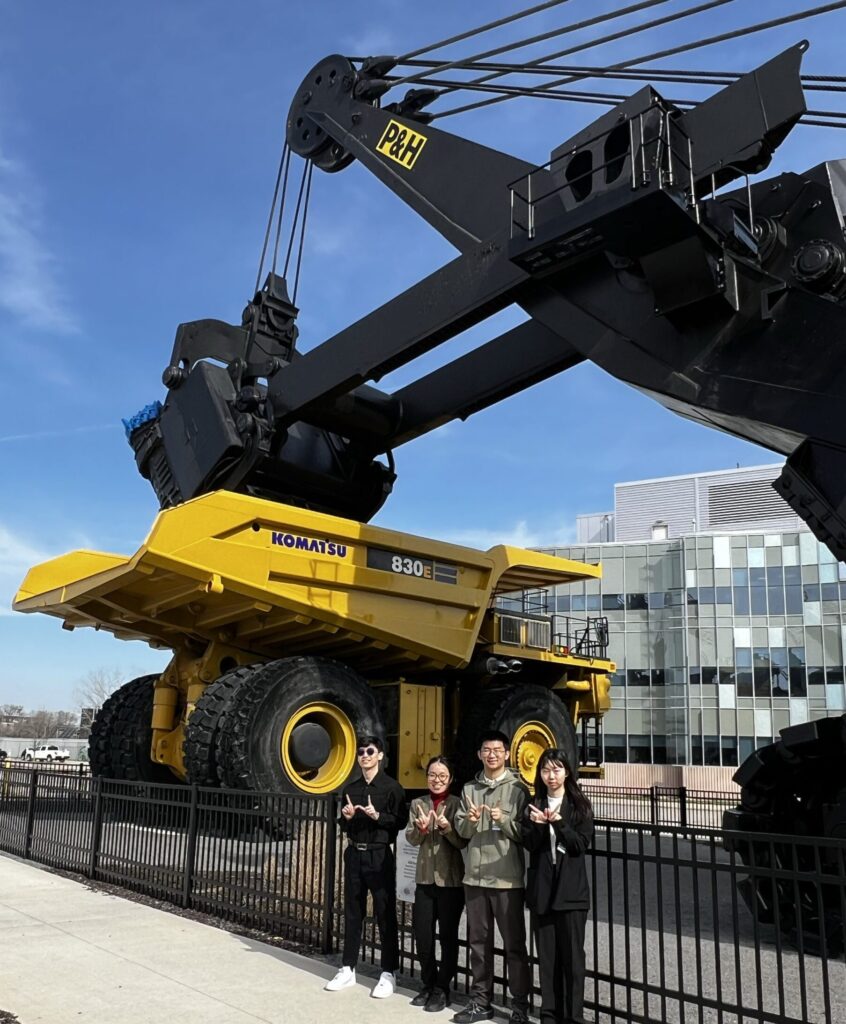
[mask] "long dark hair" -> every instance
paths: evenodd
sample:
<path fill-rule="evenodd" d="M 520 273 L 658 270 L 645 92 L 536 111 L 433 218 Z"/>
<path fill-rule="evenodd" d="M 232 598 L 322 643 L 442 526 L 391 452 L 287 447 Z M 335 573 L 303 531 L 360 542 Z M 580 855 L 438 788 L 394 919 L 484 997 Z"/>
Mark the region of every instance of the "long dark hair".
<path fill-rule="evenodd" d="M 551 763 L 564 768 L 566 772 L 565 787 L 566 802 L 570 805 L 573 824 L 583 821 L 592 814 L 592 808 L 590 802 L 581 789 L 576 778 L 568 758 L 566 751 L 560 748 L 549 748 L 543 752 L 539 759 L 534 784 L 535 796 L 538 801 L 549 797 L 546 785 L 542 778 L 541 771 L 546 765 Z"/>

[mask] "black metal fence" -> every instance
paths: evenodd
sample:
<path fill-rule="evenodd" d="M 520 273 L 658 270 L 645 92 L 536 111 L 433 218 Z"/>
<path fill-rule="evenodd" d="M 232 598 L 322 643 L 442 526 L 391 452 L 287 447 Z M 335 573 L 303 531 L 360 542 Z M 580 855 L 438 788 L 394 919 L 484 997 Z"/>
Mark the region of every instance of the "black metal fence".
<path fill-rule="evenodd" d="M 594 903 L 588 923 L 586 1004 L 599 1024 L 706 1024 L 842 1024 L 846 1019 L 846 841 L 725 833 L 702 826 L 604 820 L 598 803 L 598 825 L 589 863 Z M 50 866 L 65 869 L 331 953 L 338 951 L 342 935 L 340 845 L 334 800 L 103 780 L 37 770 L 0 769 L 0 849 Z M 414 976 L 417 969 L 411 929 L 411 906 L 400 902 L 401 972 Z M 376 961 L 379 942 L 369 921 L 362 950 L 365 961 Z M 505 1002 L 504 964 L 498 955 L 496 997 Z M 465 947 L 459 970 L 459 987 L 469 980 Z"/>
<path fill-rule="evenodd" d="M 670 826 L 718 829 L 722 827 L 723 811 L 737 806 L 739 796 L 728 793 L 689 789 L 685 787 L 667 787 L 655 786 L 644 788 L 607 786 L 585 781 L 580 785 L 593 804 L 595 816 L 600 819 L 630 823 L 650 824 L 659 827 Z"/>

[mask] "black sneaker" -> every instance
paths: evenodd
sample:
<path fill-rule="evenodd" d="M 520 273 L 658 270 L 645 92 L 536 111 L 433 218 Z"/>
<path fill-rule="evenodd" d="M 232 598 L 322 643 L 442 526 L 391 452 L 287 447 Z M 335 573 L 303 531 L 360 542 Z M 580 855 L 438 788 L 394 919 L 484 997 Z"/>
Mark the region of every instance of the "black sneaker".
<path fill-rule="evenodd" d="M 411 1001 L 411 1005 L 417 1007 L 425 1007 L 432 995 L 432 990 L 424 987 Z"/>
<path fill-rule="evenodd" d="M 529 1024 L 529 1019 L 527 1014 L 524 1010 L 515 1008 L 512 1011 L 510 1018 L 509 1024 Z"/>
<path fill-rule="evenodd" d="M 428 1012 L 439 1012 L 445 1009 L 450 1003 L 449 994 L 441 989 L 435 989 L 426 1004 L 424 1009 Z"/>
<path fill-rule="evenodd" d="M 480 1021 L 492 1019 L 494 1015 L 491 1007 L 482 1005 L 471 1001 L 465 1008 L 457 1013 L 451 1018 L 452 1024 L 476 1024 Z"/>

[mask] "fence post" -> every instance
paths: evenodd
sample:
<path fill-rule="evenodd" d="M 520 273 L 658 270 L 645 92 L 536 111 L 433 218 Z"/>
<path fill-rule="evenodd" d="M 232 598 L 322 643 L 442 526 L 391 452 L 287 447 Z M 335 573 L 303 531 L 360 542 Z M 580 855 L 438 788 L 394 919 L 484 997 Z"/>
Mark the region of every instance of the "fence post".
<path fill-rule="evenodd" d="M 37 792 L 38 770 L 33 767 L 30 778 L 26 824 L 25 831 L 24 859 L 30 859 L 31 853 L 34 823 L 36 798 Z"/>
<path fill-rule="evenodd" d="M 679 799 L 680 824 L 682 828 L 686 828 L 688 823 L 687 806 L 687 789 L 685 786 L 681 786 L 678 791 Z"/>
<path fill-rule="evenodd" d="M 94 788 L 94 811 L 92 827 L 91 845 L 87 877 L 92 878 L 96 876 L 101 839 L 103 814 L 102 805 L 102 778 L 97 776 L 92 778 L 92 784 Z"/>
<path fill-rule="evenodd" d="M 192 783 L 190 791 L 189 819 L 185 861 L 183 872 L 182 905 L 185 909 L 190 906 L 193 883 L 193 876 L 195 867 L 196 845 L 198 826 L 198 786 Z"/>
<path fill-rule="evenodd" d="M 649 788 L 650 810 L 650 822 L 653 826 L 657 826 L 659 822 L 658 793 L 658 788 L 654 785 Z"/>
<path fill-rule="evenodd" d="M 335 890 L 337 862 L 337 838 L 338 830 L 335 800 L 330 796 L 325 798 L 325 809 L 326 813 L 325 824 L 324 873 L 323 916 L 321 934 L 321 951 L 325 954 L 331 953 L 333 949 L 335 902 Z"/>

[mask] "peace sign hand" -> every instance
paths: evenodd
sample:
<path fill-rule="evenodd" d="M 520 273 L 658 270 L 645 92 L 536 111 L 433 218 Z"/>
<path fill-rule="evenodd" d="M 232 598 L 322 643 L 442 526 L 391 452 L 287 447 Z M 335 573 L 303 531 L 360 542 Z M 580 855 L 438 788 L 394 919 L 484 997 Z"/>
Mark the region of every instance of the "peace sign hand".
<path fill-rule="evenodd" d="M 468 820 L 474 823 L 478 823 L 479 822 L 485 805 L 478 806 L 468 797 L 468 809 L 467 816 Z"/>
<path fill-rule="evenodd" d="M 346 797 L 346 802 L 341 809 L 341 813 L 346 820 L 350 820 L 355 815 L 357 808 L 352 802 L 348 793 Z"/>
<path fill-rule="evenodd" d="M 359 805 L 359 808 L 369 817 L 374 821 L 378 820 L 380 814 L 374 807 L 370 796 L 369 795 L 367 804 L 363 807 Z"/>

